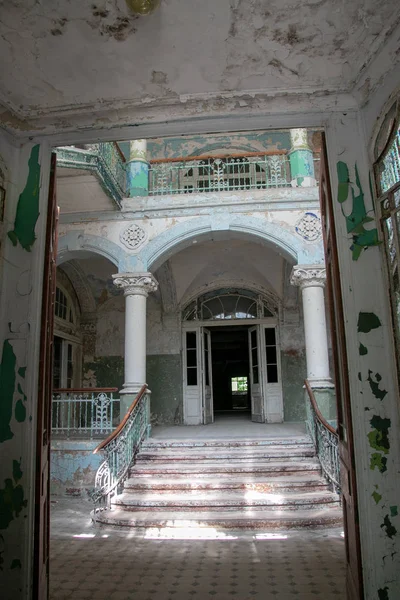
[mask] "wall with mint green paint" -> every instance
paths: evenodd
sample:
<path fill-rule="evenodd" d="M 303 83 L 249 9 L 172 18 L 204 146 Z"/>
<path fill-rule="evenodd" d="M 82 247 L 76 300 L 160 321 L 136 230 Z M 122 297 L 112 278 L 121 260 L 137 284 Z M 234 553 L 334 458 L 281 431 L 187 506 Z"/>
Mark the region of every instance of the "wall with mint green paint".
<path fill-rule="evenodd" d="M 293 422 L 297 422 L 304 421 L 306 417 L 305 411 L 304 394 L 303 386 L 306 375 L 306 360 L 305 353 L 299 349 L 299 351 L 288 353 L 281 352 L 282 383 L 283 387 L 284 417 L 284 421 Z"/>
<path fill-rule="evenodd" d="M 161 425 L 165 424 L 172 425 L 182 423 L 183 407 L 182 367 L 181 354 L 173 355 L 147 355 L 147 382 L 151 393 L 150 402 L 152 423 Z"/>

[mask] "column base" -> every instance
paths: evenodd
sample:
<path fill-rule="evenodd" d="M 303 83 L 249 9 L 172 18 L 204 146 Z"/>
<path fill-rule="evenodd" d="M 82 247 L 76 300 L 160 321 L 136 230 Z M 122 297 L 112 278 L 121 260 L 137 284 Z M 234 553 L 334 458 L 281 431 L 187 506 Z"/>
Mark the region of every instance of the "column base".
<path fill-rule="evenodd" d="M 334 388 L 335 386 L 330 377 L 326 378 L 316 378 L 308 377 L 308 380 L 312 389 L 317 388 Z"/>
<path fill-rule="evenodd" d="M 144 384 L 142 383 L 124 383 L 123 388 L 119 391 L 120 397 L 120 420 L 122 420 Z"/>

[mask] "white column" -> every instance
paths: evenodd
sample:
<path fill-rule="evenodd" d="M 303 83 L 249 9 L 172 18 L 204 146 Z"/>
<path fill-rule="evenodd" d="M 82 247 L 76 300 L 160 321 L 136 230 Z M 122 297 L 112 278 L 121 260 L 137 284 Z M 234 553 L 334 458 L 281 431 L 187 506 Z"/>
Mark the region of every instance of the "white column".
<path fill-rule="evenodd" d="M 158 284 L 154 277 L 151 273 L 118 273 L 113 276 L 115 286 L 123 289 L 126 300 L 125 309 L 125 336 L 124 381 L 123 388 L 120 393 L 136 395 L 142 386 L 146 381 L 146 300 L 149 293 L 157 290 Z"/>
<path fill-rule="evenodd" d="M 324 297 L 324 288 L 326 277 L 326 270 L 324 266 L 314 265 L 298 265 L 293 268 L 291 275 L 290 281 L 292 285 L 299 286 L 302 292 L 307 368 L 307 377 L 312 387 L 331 387 L 333 386 L 330 376 L 327 331 L 326 326 L 325 306 Z"/>

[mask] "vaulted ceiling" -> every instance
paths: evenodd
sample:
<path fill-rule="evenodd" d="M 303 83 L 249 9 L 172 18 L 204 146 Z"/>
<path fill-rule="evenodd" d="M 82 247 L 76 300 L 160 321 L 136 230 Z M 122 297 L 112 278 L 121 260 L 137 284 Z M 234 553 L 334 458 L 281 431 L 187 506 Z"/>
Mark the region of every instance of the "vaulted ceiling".
<path fill-rule="evenodd" d="M 334 0 L 307 0 L 301 3 L 290 0 L 162 0 L 160 9 L 144 18 L 131 14 L 124 0 L 68 0 L 11 0 L 2 4 L 0 28 L 0 103 L 0 123 L 11 129 L 41 131 L 48 127 L 68 129 L 79 123 L 78 115 L 85 115 L 85 125 L 100 127 L 152 117 L 152 110 L 171 118 L 187 113 L 193 116 L 205 113 L 238 110 L 247 111 L 267 106 L 270 96 L 321 96 L 358 93 L 362 101 L 377 81 L 363 81 L 362 76 L 368 66 L 397 33 L 400 16 L 400 4 L 392 0 L 357 0 L 338 2 Z M 382 67 L 381 77 L 399 60 L 398 43 L 394 43 L 393 50 Z"/>

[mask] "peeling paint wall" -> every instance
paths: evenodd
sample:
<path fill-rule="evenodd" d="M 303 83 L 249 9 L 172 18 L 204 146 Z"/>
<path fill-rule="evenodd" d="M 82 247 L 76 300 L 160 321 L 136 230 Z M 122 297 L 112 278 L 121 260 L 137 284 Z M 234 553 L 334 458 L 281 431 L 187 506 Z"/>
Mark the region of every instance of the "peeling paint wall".
<path fill-rule="evenodd" d="M 47 198 L 47 180 L 49 172 L 49 155 L 46 147 L 33 144 L 23 145 L 20 149 L 14 148 L 0 132 L 0 154 L 7 163 L 7 192 L 1 244 L 0 327 L 0 501 L 0 542 L 1 590 L 7 590 L 7 598 L 21 599 L 29 597 L 32 580 L 33 535 L 35 464 L 36 410 L 40 323 L 37 318 L 40 311 L 45 219 Z"/>
<path fill-rule="evenodd" d="M 83 496 L 86 491 L 94 489 L 96 471 L 104 458 L 99 454 L 94 455 L 93 452 L 100 440 L 89 441 L 83 440 L 63 440 L 53 439 L 51 443 L 50 491 L 52 495 Z"/>
<path fill-rule="evenodd" d="M 349 377 L 355 450 L 356 474 L 359 493 L 359 515 L 365 599 L 385 598 L 394 600 L 400 597 L 400 582 L 398 578 L 400 555 L 398 500 L 400 491 L 398 474 L 400 469 L 398 389 L 393 361 L 389 305 L 385 281 L 382 248 L 375 243 L 377 226 L 369 184 L 369 168 L 366 151 L 367 143 L 363 134 L 363 127 L 354 113 L 330 118 L 327 135 L 336 222 L 340 272 L 343 297 L 347 351 L 349 358 Z M 360 226 L 354 230 L 348 219 L 354 218 Z M 358 234 L 362 236 L 361 244 Z"/>

